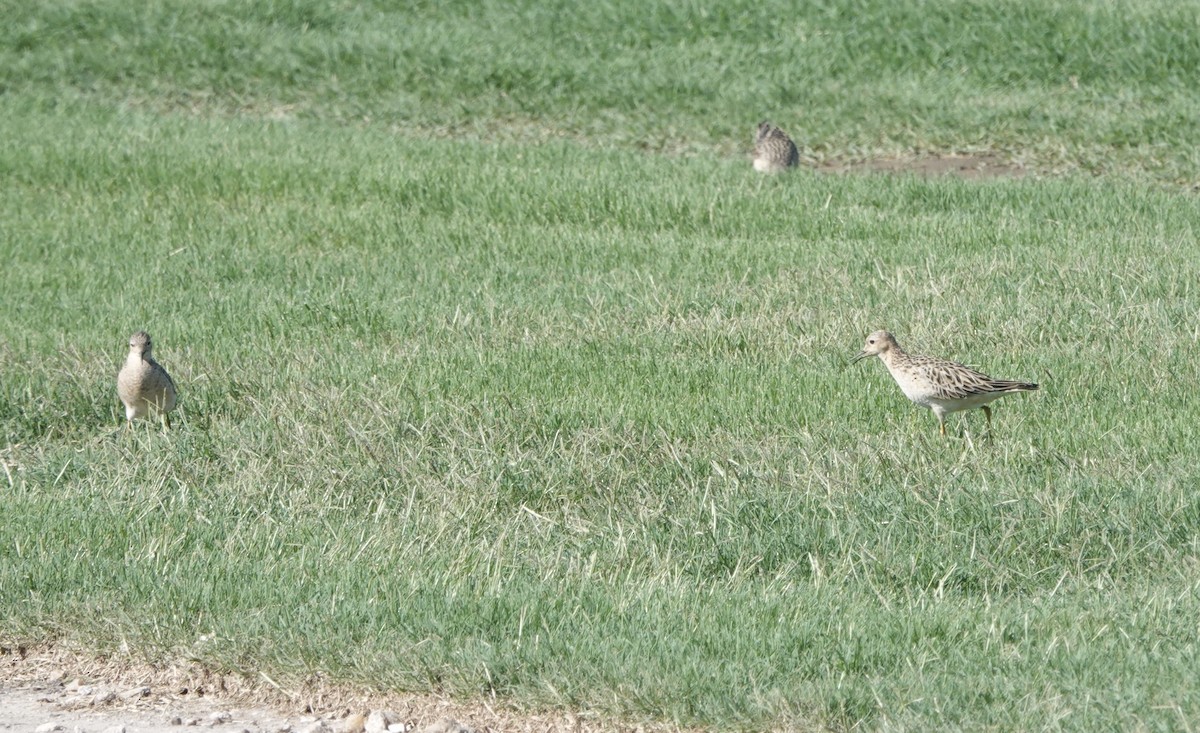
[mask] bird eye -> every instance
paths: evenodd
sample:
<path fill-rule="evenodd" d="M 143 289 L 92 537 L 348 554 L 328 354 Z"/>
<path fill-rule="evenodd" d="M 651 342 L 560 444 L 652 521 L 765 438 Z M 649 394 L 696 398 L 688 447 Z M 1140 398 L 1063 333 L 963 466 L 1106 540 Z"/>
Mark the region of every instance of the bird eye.
<path fill-rule="evenodd" d="M 869 344 L 873 344 L 875 343 L 875 339 L 869 339 L 868 342 Z"/>

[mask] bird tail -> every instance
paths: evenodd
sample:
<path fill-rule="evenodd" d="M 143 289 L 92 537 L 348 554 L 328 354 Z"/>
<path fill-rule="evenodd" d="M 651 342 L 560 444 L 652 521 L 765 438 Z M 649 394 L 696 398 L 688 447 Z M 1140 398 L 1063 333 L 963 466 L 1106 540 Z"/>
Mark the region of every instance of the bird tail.
<path fill-rule="evenodd" d="M 1036 391 L 1040 386 L 1035 383 L 1027 383 L 1012 381 L 1000 381 L 995 384 L 996 391 L 1007 392 L 1017 392 Z"/>

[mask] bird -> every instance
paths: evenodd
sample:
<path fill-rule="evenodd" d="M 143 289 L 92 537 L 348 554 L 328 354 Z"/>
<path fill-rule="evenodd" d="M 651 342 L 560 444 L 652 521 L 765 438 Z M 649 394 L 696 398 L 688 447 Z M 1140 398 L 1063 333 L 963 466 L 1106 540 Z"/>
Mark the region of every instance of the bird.
<path fill-rule="evenodd" d="M 756 171 L 767 173 L 781 172 L 799 165 L 799 155 L 796 146 L 789 136 L 781 129 L 773 126 L 766 121 L 761 121 L 758 126 L 755 141 L 753 159 L 753 166 Z"/>
<path fill-rule="evenodd" d="M 177 393 L 175 385 L 168 373 L 152 356 L 152 343 L 150 335 L 144 331 L 139 331 L 130 336 L 128 356 L 117 377 L 118 394 L 125 408 L 127 427 L 131 427 L 134 419 L 146 416 L 151 405 L 161 417 L 165 429 L 170 429 L 169 413 L 177 405 Z"/>
<path fill-rule="evenodd" d="M 1036 391 L 1039 384 L 995 379 L 959 363 L 935 357 L 911 355 L 904 351 L 892 334 L 882 329 L 869 335 L 861 352 L 852 359 L 851 364 L 872 356 L 879 356 L 902 391 L 914 404 L 931 409 L 938 420 L 941 435 L 946 436 L 945 422 L 947 414 L 979 407 L 984 411 L 990 432 L 991 424 L 991 409 L 988 404 L 1006 394 Z"/>

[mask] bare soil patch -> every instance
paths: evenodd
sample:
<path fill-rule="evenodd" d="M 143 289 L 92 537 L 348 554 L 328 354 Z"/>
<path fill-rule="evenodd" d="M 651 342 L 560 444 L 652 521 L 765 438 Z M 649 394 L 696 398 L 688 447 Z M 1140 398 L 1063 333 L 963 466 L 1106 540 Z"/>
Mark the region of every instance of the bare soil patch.
<path fill-rule="evenodd" d="M 651 732 L 685 730 L 659 723 L 619 721 L 589 712 L 548 712 L 515 710 L 500 701 L 461 701 L 434 695 L 419 695 L 363 689 L 314 678 L 295 685 L 280 683 L 261 673 L 256 677 L 216 673 L 189 662 L 155 665 L 124 658 L 96 656 L 58 648 L 34 649 L 0 648 L 0 730 L 13 733 L 187 733 L 198 728 L 221 733 L 363 733 L 372 712 L 385 711 L 394 722 L 389 733 L 453 733 L 506 731 L 590 733 L 594 731 Z"/>
<path fill-rule="evenodd" d="M 817 170 L 824 173 L 879 173 L 910 174 L 933 177 L 950 175 L 967 179 L 1018 178 L 1024 177 L 1029 172 L 1025 167 L 994 153 L 976 154 L 935 154 L 906 157 L 851 160 L 830 159 L 817 165 Z"/>

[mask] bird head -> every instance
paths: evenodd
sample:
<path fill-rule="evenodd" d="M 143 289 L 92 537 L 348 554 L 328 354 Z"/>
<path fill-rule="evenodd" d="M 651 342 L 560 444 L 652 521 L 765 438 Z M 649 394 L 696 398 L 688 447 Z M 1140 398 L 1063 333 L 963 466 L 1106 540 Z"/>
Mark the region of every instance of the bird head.
<path fill-rule="evenodd" d="M 863 348 L 850 362 L 855 363 L 861 360 L 869 357 L 883 354 L 889 350 L 898 346 L 894 337 L 889 332 L 882 330 L 871 333 L 867 338 Z"/>
<path fill-rule="evenodd" d="M 142 354 L 148 354 L 152 348 L 151 336 L 146 331 L 140 331 L 135 333 L 130 337 L 129 346 L 131 351 Z"/>

